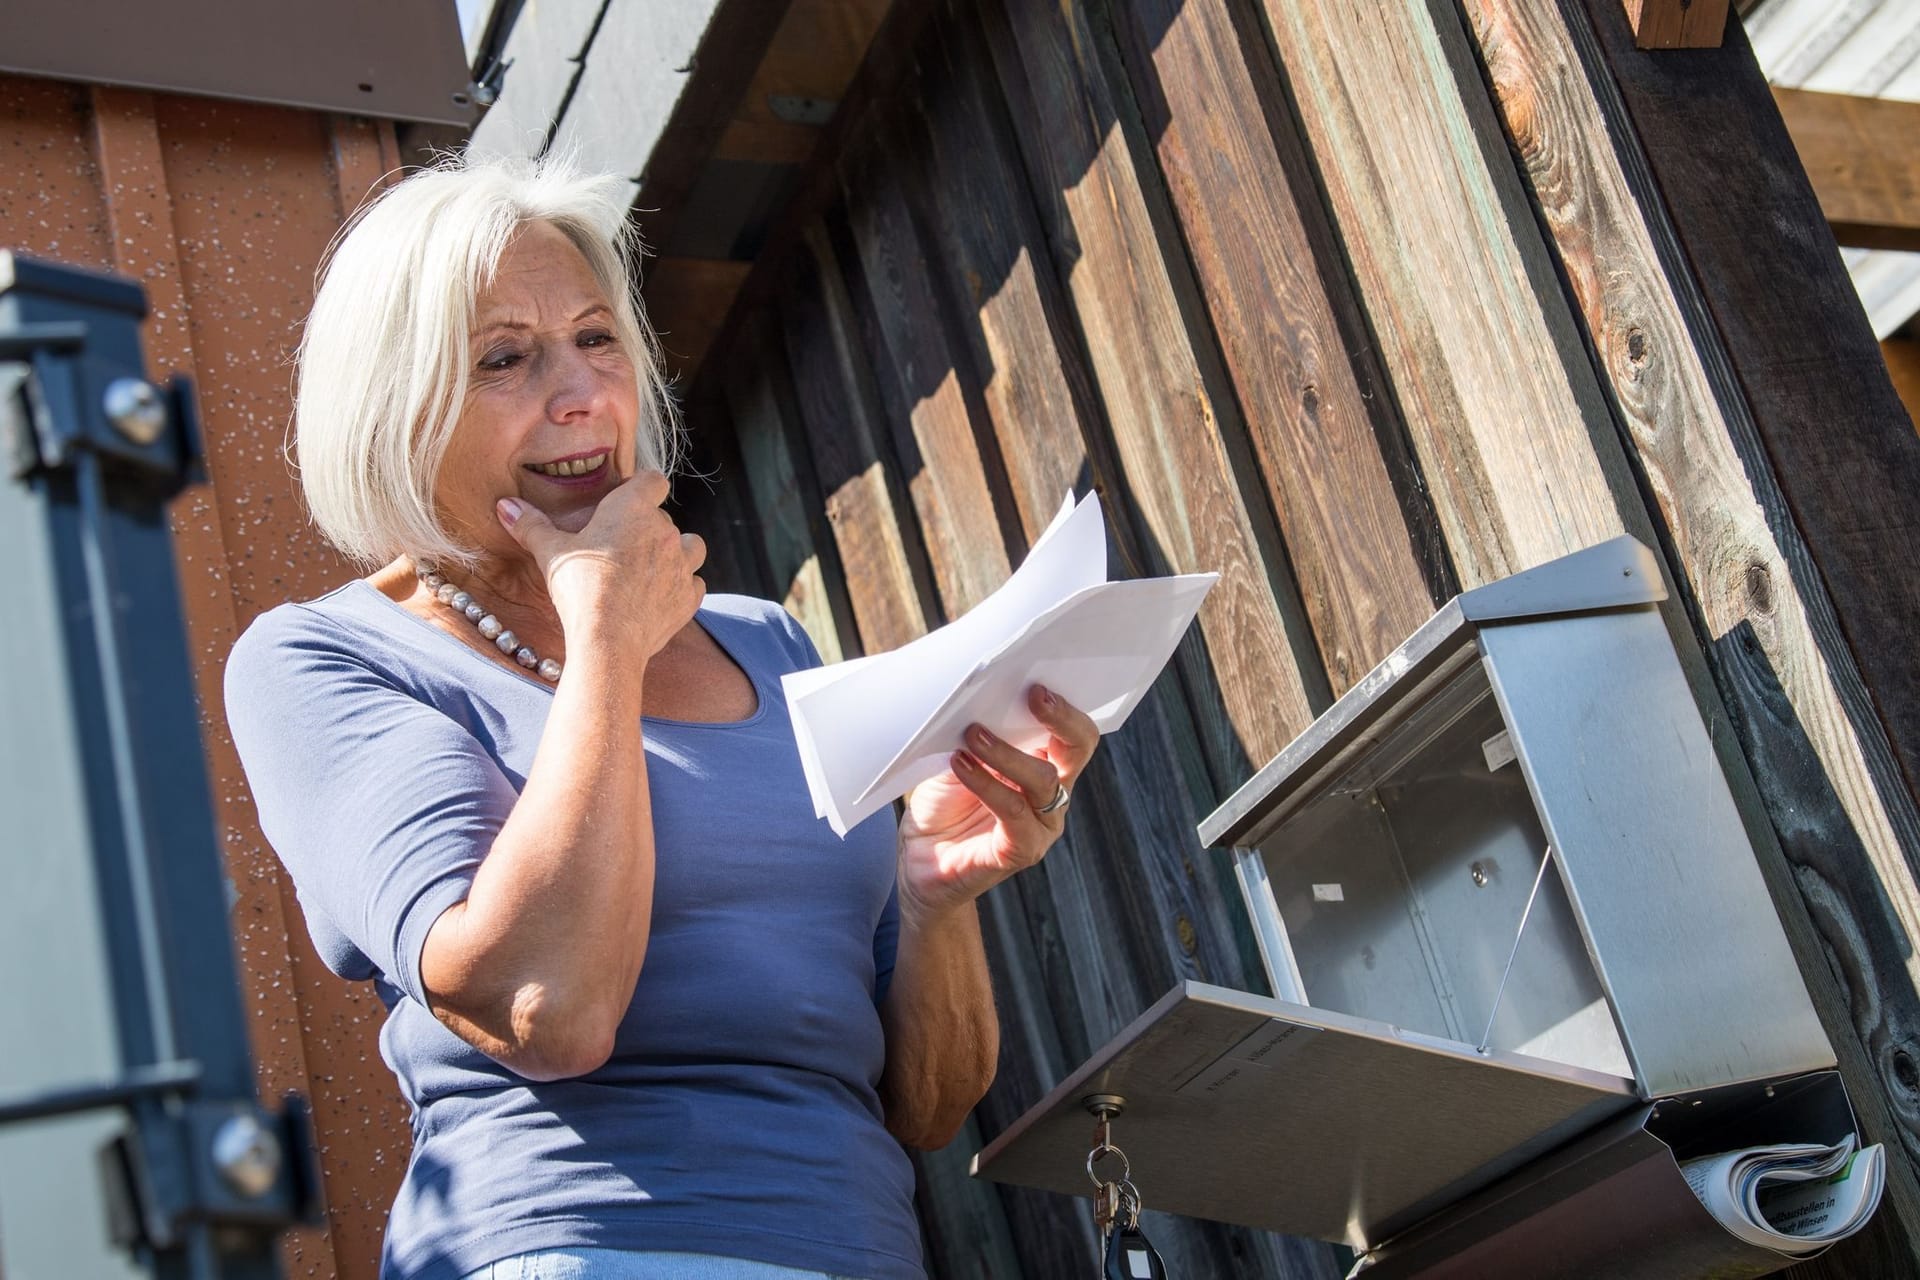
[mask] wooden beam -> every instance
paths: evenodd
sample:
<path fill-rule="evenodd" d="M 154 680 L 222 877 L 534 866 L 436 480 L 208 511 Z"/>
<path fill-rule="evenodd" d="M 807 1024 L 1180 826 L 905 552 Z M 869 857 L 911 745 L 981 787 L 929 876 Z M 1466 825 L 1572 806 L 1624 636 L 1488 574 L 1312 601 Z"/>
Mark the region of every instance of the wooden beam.
<path fill-rule="evenodd" d="M 1882 340 L 1881 349 L 1895 388 L 1916 425 L 1920 427 L 1920 340 L 1898 337 Z"/>
<path fill-rule="evenodd" d="M 1728 0 L 1623 0 L 1636 47 L 1644 49 L 1708 48 L 1718 47 L 1723 39 L 1728 17 Z"/>
<path fill-rule="evenodd" d="M 730 121 L 794 0 L 720 0 L 696 56 L 700 69 L 679 99 L 645 163 L 634 205 L 645 242 L 656 247 L 667 244 L 697 178 Z"/>
<path fill-rule="evenodd" d="M 1889 1162 L 1888 1204 L 1870 1230 L 1795 1275 L 1899 1274 L 1911 1269 L 1917 1209 L 1908 1090 L 1901 1082 L 1900 1053 L 1920 1026 L 1920 1000 L 1907 962 L 1920 922 L 1920 892 L 1909 858 L 1917 821 L 1808 546 L 1752 419 L 1764 406 L 1728 374 L 1729 356 L 1675 242 L 1675 222 L 1701 216 L 1687 190 L 1654 183 L 1640 141 L 1671 149 L 1662 160 L 1689 167 L 1712 155 L 1747 173 L 1768 144 L 1752 135 L 1760 115 L 1669 83 L 1657 99 L 1689 119 L 1723 122 L 1726 132 L 1705 139 L 1668 113 L 1648 118 L 1658 137 L 1635 136 L 1616 69 L 1658 66 L 1632 50 L 1612 0 L 1587 0 L 1592 21 L 1549 0 L 1467 0 L 1465 5 L 1516 156 L 1521 157 L 1641 482 L 1659 509 L 1663 545 L 1714 682 L 1704 693 L 1710 721 L 1734 731 L 1724 759 L 1755 836 L 1756 851 L 1869 1137 L 1904 1153 Z M 1751 210 L 1793 208 L 1791 201 L 1736 198 L 1739 185 L 1725 172 L 1698 196 L 1746 215 L 1725 250 L 1769 252 L 1774 240 L 1752 234 Z M 1812 260 L 1750 282 L 1749 306 L 1785 314 L 1778 281 L 1819 275 Z M 1703 83 L 1765 94 L 1757 68 L 1724 50 L 1720 72 Z M 1806 305 L 1794 330 L 1832 328 L 1832 317 Z M 1814 290 L 1820 306 L 1859 316 L 1834 290 Z M 1827 414 L 1827 430 L 1843 435 L 1850 415 Z"/>
<path fill-rule="evenodd" d="M 1920 251 L 1920 102 L 1818 92 L 1773 86 L 1772 94 L 1837 242 L 1845 246 Z"/>
<path fill-rule="evenodd" d="M 1920 447 L 1797 156 L 1741 30 L 1731 28 L 1726 48 L 1677 59 L 1633 58 L 1617 13 L 1588 0 L 1605 60 L 1651 171 L 1645 182 L 1671 214 L 1675 254 L 1683 255 L 1739 386 L 1792 518 L 1797 523 L 1912 797 L 1920 797 L 1920 668 L 1910 659 L 1913 634 L 1920 629 L 1920 575 L 1914 574 L 1912 549 L 1920 543 Z"/>

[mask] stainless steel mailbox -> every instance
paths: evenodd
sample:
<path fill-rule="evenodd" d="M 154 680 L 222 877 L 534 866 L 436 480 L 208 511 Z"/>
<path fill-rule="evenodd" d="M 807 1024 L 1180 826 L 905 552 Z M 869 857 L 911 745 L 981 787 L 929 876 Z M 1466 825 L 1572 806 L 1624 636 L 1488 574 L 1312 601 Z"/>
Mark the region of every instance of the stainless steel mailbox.
<path fill-rule="evenodd" d="M 1086 1195 L 1084 1097 L 1110 1092 L 1128 1099 L 1117 1129 L 1150 1204 L 1172 1211 L 1346 1242 L 1386 1262 L 1388 1241 L 1415 1239 L 1480 1194 L 1507 1203 L 1516 1178 L 1560 1204 L 1579 1183 L 1557 1156 L 1604 1132 L 1659 1135 L 1608 1149 L 1633 1152 L 1648 1204 L 1684 1188 L 1668 1149 L 1686 1146 L 1689 1115 L 1722 1117 L 1761 1105 L 1789 1129 L 1776 1085 L 1805 1098 L 1846 1109 L 1829 1046 L 1774 912 L 1736 808 L 1656 605 L 1666 596 L 1651 553 L 1624 537 L 1456 597 L 1199 827 L 1206 844 L 1230 846 L 1275 997 L 1271 999 L 1190 984 L 1164 999 L 980 1153 L 975 1172 L 990 1178 Z M 1730 1241 L 1701 1211 L 1673 1218 L 1703 1232 L 1697 1252 L 1765 1270 L 1786 1260 Z M 1481 1214 L 1444 1237 L 1466 1239 L 1499 1216 Z"/>
<path fill-rule="evenodd" d="M 1651 553 L 1624 537 L 1456 598 L 1199 827 L 1207 844 L 1230 844 L 1276 995 L 1462 1042 L 1628 1075 L 1647 1099 L 1832 1066 L 1833 1057 L 1779 925 L 1724 777 L 1655 604 L 1665 596 Z"/>

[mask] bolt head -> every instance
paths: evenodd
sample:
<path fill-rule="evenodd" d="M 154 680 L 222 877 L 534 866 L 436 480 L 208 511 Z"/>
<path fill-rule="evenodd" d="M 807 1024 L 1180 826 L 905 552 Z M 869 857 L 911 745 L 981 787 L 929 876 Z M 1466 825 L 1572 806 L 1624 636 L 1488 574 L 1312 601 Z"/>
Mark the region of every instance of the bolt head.
<path fill-rule="evenodd" d="M 282 1158 L 281 1145 L 276 1135 L 251 1114 L 236 1114 L 223 1121 L 215 1131 L 212 1143 L 212 1158 L 215 1167 L 229 1187 L 241 1196 L 251 1199 L 261 1198 L 272 1189 L 278 1176 Z"/>
<path fill-rule="evenodd" d="M 159 439 L 168 424 L 165 406 L 158 392 L 151 384 L 140 378 L 123 377 L 115 379 L 107 386 L 103 398 L 103 408 L 110 423 L 124 436 L 137 445 L 149 446 Z"/>

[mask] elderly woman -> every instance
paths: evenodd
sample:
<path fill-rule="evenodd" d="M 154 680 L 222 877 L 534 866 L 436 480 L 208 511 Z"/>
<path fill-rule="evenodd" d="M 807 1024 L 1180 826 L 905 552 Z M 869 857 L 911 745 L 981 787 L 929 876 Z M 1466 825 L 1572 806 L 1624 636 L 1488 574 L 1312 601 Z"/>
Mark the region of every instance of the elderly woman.
<path fill-rule="evenodd" d="M 1064 797 L 1098 743 L 1091 721 L 1036 686 L 1030 704 L 1052 739 L 1032 755 L 975 728 L 947 774 L 915 789 L 898 821 L 881 813 L 839 840 L 813 815 L 778 677 L 819 660 L 804 634 L 776 605 L 704 592 L 701 543 L 662 512 L 674 439 L 652 340 L 633 306 L 622 182 L 514 167 L 451 163 L 404 180 L 358 218 L 326 268 L 300 353 L 296 427 L 300 475 L 316 525 L 338 548 L 376 570 L 316 600 L 272 609 L 243 635 L 227 668 L 227 711 L 268 838 L 293 876 L 318 953 L 343 978 L 372 980 L 389 1011 L 380 1046 L 412 1107 L 413 1152 L 385 1237 L 383 1277 L 914 1278 L 923 1274 L 905 1145 L 944 1144 L 991 1081 L 998 1034 L 974 898 L 1042 855 L 1061 831 Z"/>

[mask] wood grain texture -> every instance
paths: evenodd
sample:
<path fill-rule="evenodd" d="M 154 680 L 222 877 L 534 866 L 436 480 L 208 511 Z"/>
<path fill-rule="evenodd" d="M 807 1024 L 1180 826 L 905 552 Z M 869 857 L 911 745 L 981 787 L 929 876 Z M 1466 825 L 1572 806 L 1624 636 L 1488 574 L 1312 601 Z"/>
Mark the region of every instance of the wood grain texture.
<path fill-rule="evenodd" d="M 1570 379 L 1555 353 L 1578 348 L 1578 339 L 1542 304 L 1541 289 L 1551 290 L 1552 264 L 1533 260 L 1514 228 L 1531 232 L 1527 205 L 1454 16 L 1414 0 L 1358 7 L 1326 0 L 1262 0 L 1268 31 L 1324 184 L 1327 198 L 1464 588 L 1478 585 L 1617 535 L 1625 527 L 1615 494 L 1632 493 L 1632 479 L 1595 449 L 1594 436 L 1612 437 L 1603 403 Z"/>
<path fill-rule="evenodd" d="M 763 543 L 772 592 L 805 629 L 826 663 L 861 655 L 861 650 L 835 542 L 801 431 L 783 353 L 762 326 L 748 331 L 736 350 L 736 376 L 727 381 L 727 401 L 749 499 Z M 709 419 L 699 422 L 699 430 L 725 429 Z"/>
<path fill-rule="evenodd" d="M 1022 152 L 1085 347 L 1130 507 L 1139 515 L 1150 572 L 1220 572 L 1221 578 L 1200 614 L 1199 623 L 1239 760 L 1215 746 L 1225 786 L 1245 777 L 1312 721 L 1321 673 L 1303 676 L 1294 639 L 1282 625 L 1282 610 L 1217 424 L 1221 413 L 1204 376 L 1135 167 L 1151 161 L 1122 124 L 1123 101 L 1080 7 L 1016 1 L 983 6 L 993 59 L 1014 116 L 1046 123 L 1019 133 Z"/>
<path fill-rule="evenodd" d="M 1343 692 L 1425 621 L 1432 608 L 1394 490 L 1287 174 L 1268 128 L 1255 75 L 1271 74 L 1266 62 L 1250 67 L 1224 0 L 1123 0 L 1114 7 L 1135 86 L 1273 501 L 1308 617 L 1335 694 Z"/>
<path fill-rule="evenodd" d="M 1258 963 L 1239 923 L 1237 892 L 1219 859 L 1194 842 L 1195 808 L 1214 796 L 1179 680 L 1169 673 L 1093 762 L 1063 840 L 1039 867 L 989 894 L 981 906 L 1005 1024 L 1000 1077 L 977 1113 L 986 1137 L 1005 1127 L 1081 1058 L 1162 993 L 1173 975 L 1207 971 L 1234 985 L 1258 985 Z M 1069 302 L 1055 280 L 1008 121 L 970 17 L 951 15 L 919 48 L 917 98 L 885 175 L 903 179 L 909 212 L 925 239 L 931 286 L 954 310 L 953 350 L 921 384 L 960 380 L 962 402 L 991 435 L 982 453 L 999 448 L 1023 545 L 1050 520 L 1066 487 L 1094 475 L 1082 431 L 1099 440 L 1103 421 L 1074 341 Z M 1184 1274 L 1329 1276 L 1335 1273 L 1324 1247 L 1194 1222 L 1156 1222 L 1152 1233 L 1170 1262 Z M 1038 1279 L 1081 1271 L 1094 1246 L 1086 1205 L 1017 1189 L 998 1188 L 1028 1276 Z M 1125 539 L 1130 524 L 1115 486 L 1107 490 L 1115 536 Z M 916 309 L 922 327 L 939 327 Z"/>
<path fill-rule="evenodd" d="M 1913 549 L 1920 544 L 1920 447 L 1807 180 L 1741 29 L 1731 26 L 1724 46 L 1675 59 L 1634 57 L 1618 15 L 1596 3 L 1588 6 L 1598 45 L 1673 221 L 1677 250 L 1683 253 L 1758 434 L 1902 771 L 1909 795 L 1920 796 L 1920 664 L 1912 661 L 1913 637 L 1920 629 L 1920 575 L 1913 571 Z M 1685 146 L 1676 142 L 1682 111 L 1690 124 Z"/>
<path fill-rule="evenodd" d="M 1728 18 L 1729 0 L 1621 0 L 1637 47 L 1643 50 L 1716 47 L 1721 44 Z"/>
<path fill-rule="evenodd" d="M 991 435 L 974 424 L 964 391 L 973 376 L 954 367 L 966 357 L 961 343 L 948 330 L 949 309 L 930 271 L 920 234 L 901 186 L 907 155 L 876 130 L 854 144 L 841 166 L 853 253 L 845 256 L 858 312 L 873 332 L 868 344 L 886 419 L 918 519 L 938 591 L 948 616 L 958 617 L 1004 582 L 1011 570 L 996 498 L 988 478 Z"/>
<path fill-rule="evenodd" d="M 1882 341 L 1880 345 L 1892 382 L 1910 417 L 1920 428 L 1920 340 L 1895 336 Z"/>
<path fill-rule="evenodd" d="M 1872 1231 L 1795 1274 L 1855 1275 L 1870 1257 L 1912 1257 L 1916 1223 L 1915 1139 L 1897 1063 L 1920 1027 L 1920 1001 L 1907 962 L 1920 917 L 1920 893 L 1903 852 L 1920 830 L 1852 661 L 1738 390 L 1713 374 L 1715 337 L 1697 338 L 1700 306 L 1655 243 L 1661 218 L 1657 192 L 1635 189 L 1636 155 L 1615 158 L 1607 113 L 1587 80 L 1558 74 L 1567 65 L 1591 67 L 1595 57 L 1585 13 L 1565 13 L 1551 0 L 1465 0 L 1515 152 L 1524 164 L 1645 486 L 1660 509 L 1670 561 L 1684 574 L 1690 611 L 1709 648 L 1713 676 L 1780 840 L 1757 849 L 1856 1102 L 1867 1138 L 1907 1150 L 1891 1171 L 1888 1208 Z"/>
<path fill-rule="evenodd" d="M 916 98 L 903 109 L 918 116 L 914 164 L 904 173 L 910 196 L 933 244 L 932 265 L 962 316 L 963 361 L 954 366 L 978 378 L 977 393 L 1006 474 L 1024 542 L 1031 542 L 1051 519 L 1067 493 L 1080 491 L 1094 478 L 1083 440 L 1100 419 L 1095 394 L 1071 331 L 1071 317 L 1046 265 L 1047 249 L 1000 97 L 990 84 L 991 66 L 971 19 L 951 13 L 919 51 Z"/>
<path fill-rule="evenodd" d="M 1836 240 L 1843 246 L 1920 251 L 1920 102 L 1819 92 L 1774 86 L 1771 92 Z"/>
<path fill-rule="evenodd" d="M 862 648 L 869 653 L 893 649 L 926 632 L 933 616 L 923 552 L 902 512 L 905 501 L 883 447 L 871 371 L 859 346 L 845 285 L 823 225 L 815 219 L 793 257 L 789 287 L 781 308 L 784 343 L 792 371 L 799 413 L 840 558 Z"/>

